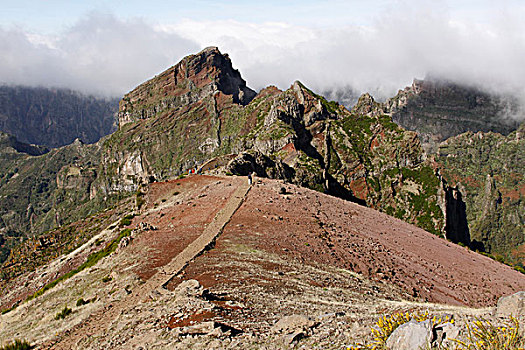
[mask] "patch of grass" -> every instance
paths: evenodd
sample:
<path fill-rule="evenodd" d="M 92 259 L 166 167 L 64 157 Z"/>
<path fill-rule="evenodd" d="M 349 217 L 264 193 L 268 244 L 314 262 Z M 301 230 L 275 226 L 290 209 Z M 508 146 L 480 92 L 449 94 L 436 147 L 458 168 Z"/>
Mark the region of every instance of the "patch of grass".
<path fill-rule="evenodd" d="M 12 342 L 10 342 L 0 348 L 0 350 L 28 350 L 32 348 L 32 347 L 28 341 L 24 340 L 16 339 Z"/>
<path fill-rule="evenodd" d="M 17 305 L 16 303 L 15 305 L 9 308 L 7 308 L 1 311 L 2 316 L 4 314 L 6 314 L 11 311 L 15 309 Z"/>
<path fill-rule="evenodd" d="M 140 191 L 137 191 L 136 193 L 135 200 L 135 204 L 138 209 L 139 209 L 145 204 L 144 193 Z"/>
<path fill-rule="evenodd" d="M 133 214 L 129 214 L 127 215 L 121 219 L 120 224 L 121 228 L 122 227 L 131 225 L 132 221 L 132 220 L 134 217 L 134 215 Z"/>
<path fill-rule="evenodd" d="M 60 312 L 56 314 L 55 319 L 56 320 L 64 319 L 65 318 L 72 313 L 72 309 L 67 307 L 68 306 L 64 306 L 64 307 Z"/>
<path fill-rule="evenodd" d="M 48 290 L 54 287 L 60 282 L 70 278 L 71 277 L 87 268 L 94 266 L 98 261 L 114 252 L 117 248 L 121 240 L 125 237 L 130 236 L 132 230 L 128 229 L 125 229 L 120 232 L 118 237 L 113 240 L 103 249 L 97 252 L 92 253 L 87 259 L 84 263 L 77 268 L 61 276 L 55 280 L 49 283 L 33 294 L 28 297 L 27 300 L 33 299 L 43 294 Z"/>
<path fill-rule="evenodd" d="M 82 298 L 81 298 L 77 300 L 76 305 L 78 307 L 88 304 L 90 301 L 91 300 L 87 300 L 87 301 Z"/>
<path fill-rule="evenodd" d="M 112 277 L 110 276 L 106 276 L 102 278 L 102 282 L 106 283 L 112 280 Z"/>

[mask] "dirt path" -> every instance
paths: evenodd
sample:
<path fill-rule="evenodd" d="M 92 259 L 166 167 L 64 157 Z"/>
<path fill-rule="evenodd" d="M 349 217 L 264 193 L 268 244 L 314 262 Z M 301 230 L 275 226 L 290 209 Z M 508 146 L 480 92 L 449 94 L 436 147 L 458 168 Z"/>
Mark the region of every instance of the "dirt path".
<path fill-rule="evenodd" d="M 169 263 L 159 269 L 157 273 L 149 279 L 146 283 L 135 290 L 127 297 L 94 313 L 84 322 L 72 329 L 58 336 L 54 341 L 43 346 L 42 349 L 72 349 L 79 348 L 80 343 L 86 338 L 99 336 L 103 336 L 111 322 L 127 310 L 144 301 L 150 294 L 153 290 L 162 290 L 167 283 L 176 275 L 183 270 L 186 265 L 207 249 L 213 245 L 216 239 L 221 233 L 234 214 L 244 201 L 251 187 L 247 182 L 243 182 L 235 191 L 223 208 L 218 212 L 214 218 L 206 227 L 201 235 L 190 244 Z"/>

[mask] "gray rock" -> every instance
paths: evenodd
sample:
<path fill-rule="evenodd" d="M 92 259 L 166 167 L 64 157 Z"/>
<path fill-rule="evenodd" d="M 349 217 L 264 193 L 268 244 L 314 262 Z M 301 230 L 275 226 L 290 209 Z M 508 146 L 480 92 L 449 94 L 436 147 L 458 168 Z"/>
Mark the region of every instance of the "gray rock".
<path fill-rule="evenodd" d="M 447 348 L 448 347 L 452 347 L 453 344 L 456 344 L 451 340 L 459 338 L 460 329 L 457 326 L 450 322 L 441 324 L 434 326 L 434 332 L 436 339 L 434 340 L 434 344 L 439 347 L 439 346 Z"/>
<path fill-rule="evenodd" d="M 412 320 L 400 326 L 391 334 L 386 343 L 386 348 L 390 350 L 414 350 L 422 348 L 425 348 L 430 345 L 432 338 L 432 331 L 430 321 L 428 320 L 421 322 L 419 322 Z"/>
<path fill-rule="evenodd" d="M 177 296 L 186 297 L 201 297 L 204 293 L 204 287 L 196 280 L 190 279 L 192 280 L 187 280 L 182 282 L 176 287 L 174 291 Z"/>
<path fill-rule="evenodd" d="M 286 316 L 280 319 L 270 330 L 274 333 L 283 333 L 287 334 L 294 333 L 298 331 L 306 331 L 313 327 L 318 323 L 305 316 L 301 315 L 292 315 L 290 316 Z"/>
<path fill-rule="evenodd" d="M 496 316 L 501 317 L 507 317 L 511 315 L 518 318 L 525 318 L 525 291 L 521 291 L 509 296 L 502 297 L 498 300 L 497 307 L 495 311 Z"/>
<path fill-rule="evenodd" d="M 286 335 L 285 335 L 283 339 L 284 343 L 289 344 L 293 344 L 291 343 L 296 342 L 305 337 L 306 337 L 306 335 L 303 330 L 298 330 L 293 333 Z"/>
<path fill-rule="evenodd" d="M 132 238 L 127 236 L 125 237 L 123 237 L 119 243 L 117 250 L 117 254 L 118 253 L 120 252 L 132 242 Z"/>

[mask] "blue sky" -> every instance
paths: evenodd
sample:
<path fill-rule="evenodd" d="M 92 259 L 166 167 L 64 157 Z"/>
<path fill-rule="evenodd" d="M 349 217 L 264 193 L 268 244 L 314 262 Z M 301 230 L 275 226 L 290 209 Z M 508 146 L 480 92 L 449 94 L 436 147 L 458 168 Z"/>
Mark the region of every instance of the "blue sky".
<path fill-rule="evenodd" d="M 0 15 L 1 24 L 22 26 L 31 30 L 49 32 L 57 31 L 72 24 L 80 17 L 91 11 L 114 14 L 121 18 L 127 18 L 140 17 L 152 22 L 169 23 L 186 18 L 205 20 L 221 20 L 232 19 L 255 23 L 268 22 L 284 22 L 307 25 L 331 25 L 349 21 L 364 24 L 371 20 L 377 12 L 387 6 L 396 3 L 392 1 L 342 1 L 336 0 L 324 1 L 300 0 L 284 1 L 251 1 L 229 0 L 217 1 L 203 0 L 181 1 L 166 1 L 152 0 L 147 2 L 134 0 L 128 1 L 111 1 L 89 0 L 85 1 L 59 0 L 31 0 L 9 1 L 3 0 Z"/>
<path fill-rule="evenodd" d="M 357 1 L 353 0 L 326 0 L 322 1 L 304 0 L 276 1 L 272 0 L 260 1 L 224 0 L 220 1 L 202 0 L 183 1 L 141 0 L 116 0 L 112 1 L 92 0 L 1 0 L 0 23 L 9 26 L 21 26 L 27 29 L 49 33 L 59 31 L 74 24 L 79 18 L 92 11 L 112 14 L 123 19 L 140 17 L 152 23 L 173 23 L 182 19 L 221 20 L 233 19 L 256 23 L 269 22 L 284 22 L 297 25 L 320 26 L 331 26 L 347 24 L 368 25 L 381 13 L 412 2 L 408 1 L 382 0 Z M 472 20 L 478 22 L 484 22 L 500 10 L 521 11 L 525 10 L 525 2 L 521 0 L 496 1 L 488 0 L 477 0 L 445 1 L 437 0 L 433 1 L 418 1 L 429 5 L 437 11 L 447 11 L 454 17 Z"/>
<path fill-rule="evenodd" d="M 51 0 L 0 0 L 0 83 L 70 87 L 86 92 L 119 96 L 149 78 L 176 63 L 183 57 L 211 45 L 217 46 L 230 57 L 250 86 L 259 89 L 271 84 L 286 88 L 297 79 L 318 90 L 351 88 L 362 92 L 368 91 L 380 97 L 389 96 L 415 79 L 431 75 L 501 91 L 509 91 L 525 98 L 525 0 L 490 1 L 486 0 L 371 0 L 367 1 L 337 0 L 245 1 L 235 0 L 151 1 Z"/>

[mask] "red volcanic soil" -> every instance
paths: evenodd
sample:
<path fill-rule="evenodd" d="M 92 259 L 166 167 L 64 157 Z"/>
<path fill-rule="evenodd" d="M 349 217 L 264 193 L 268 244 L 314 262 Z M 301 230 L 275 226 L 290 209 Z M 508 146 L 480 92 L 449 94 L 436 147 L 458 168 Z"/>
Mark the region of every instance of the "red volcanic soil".
<path fill-rule="evenodd" d="M 229 259 L 227 247 L 233 244 L 245 246 L 306 264 L 312 263 L 355 271 L 371 279 L 396 286 L 406 293 L 420 300 L 457 305 L 482 306 L 493 305 L 499 297 L 525 289 L 525 276 L 509 267 L 449 242 L 414 226 L 371 209 L 313 191 L 273 180 L 262 179 L 252 187 L 244 204 L 237 210 L 212 249 L 207 254 L 224 261 Z M 210 266 L 203 257 L 199 257 L 185 269 L 185 278 L 196 278 L 207 287 L 215 287 L 232 282 L 231 275 L 216 266 Z M 222 183 L 238 182 L 240 178 L 225 178 Z M 279 194 L 282 187 L 286 188 L 286 194 Z M 211 213 L 205 220 L 211 220 Z M 215 205 L 221 204 L 214 200 Z"/>
<path fill-rule="evenodd" d="M 225 179 L 209 176 L 193 176 L 183 179 L 151 184 L 147 196 L 147 209 L 157 209 L 138 216 L 133 219 L 133 227 L 137 227 L 141 222 L 151 224 L 158 229 L 145 231 L 139 235 L 131 248 L 144 258 L 137 262 L 136 272 L 141 279 L 146 280 L 156 273 L 157 268 L 167 264 L 202 233 L 207 224 L 211 222 L 215 215 L 225 204 L 235 190 L 240 181 L 245 179 L 237 178 Z"/>

